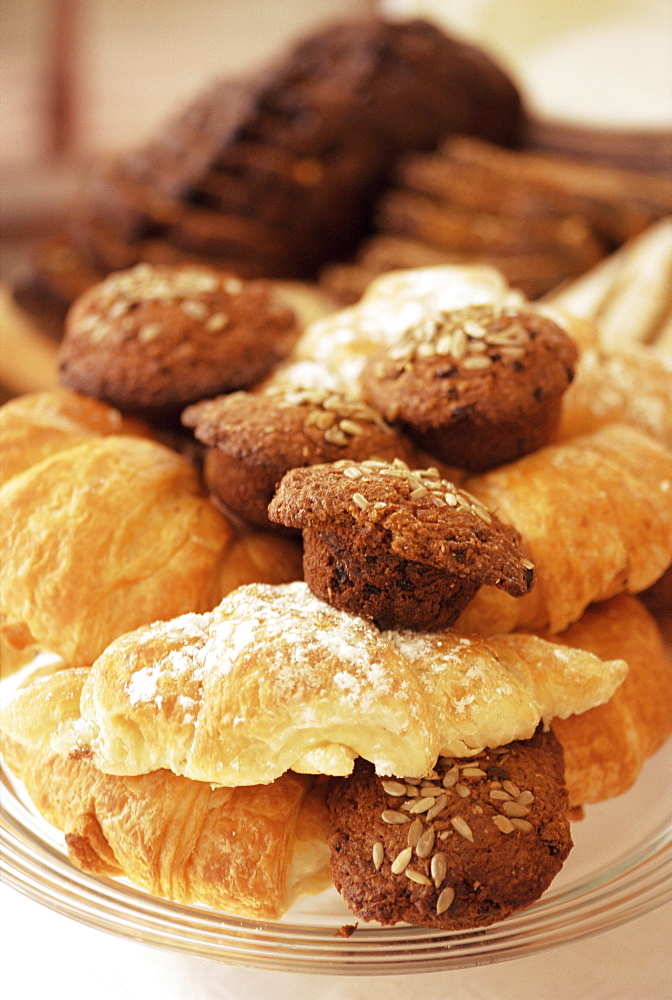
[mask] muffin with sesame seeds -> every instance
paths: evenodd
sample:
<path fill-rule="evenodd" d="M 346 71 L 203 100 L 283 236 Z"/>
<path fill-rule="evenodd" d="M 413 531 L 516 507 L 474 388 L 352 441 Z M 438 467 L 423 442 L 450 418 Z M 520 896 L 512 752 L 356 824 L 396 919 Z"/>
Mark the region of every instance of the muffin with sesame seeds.
<path fill-rule="evenodd" d="M 371 765 L 361 759 L 348 779 L 331 779 L 327 795 L 330 820 L 331 874 L 338 889 L 356 916 L 388 925 L 400 922 L 454 930 L 488 925 L 537 900 L 560 870 L 572 847 L 561 747 L 553 734 L 539 730 L 531 740 L 515 742 L 468 759 L 440 758 L 427 779 L 378 777 Z"/>
<path fill-rule="evenodd" d="M 472 495 L 443 479 L 436 469 L 412 470 L 402 461 L 387 462 L 374 460 L 345 461 L 290 470 L 283 479 L 268 509 L 270 520 L 303 530 L 304 556 L 304 579 L 314 594 L 334 606 L 373 621 L 380 628 L 405 628 L 428 632 L 451 626 L 483 583 L 501 588 L 513 596 L 523 596 L 533 584 L 533 564 L 526 558 L 518 531 L 504 524 Z"/>
<path fill-rule="evenodd" d="M 563 395 L 572 380 L 579 351 L 570 337 L 553 319 L 527 308 L 480 305 L 433 315 L 408 330 L 395 345 L 371 357 L 362 374 L 363 396 L 392 422 L 396 422 L 431 455 L 471 471 L 480 471 L 513 460 L 550 442 L 559 422 Z"/>
<path fill-rule="evenodd" d="M 202 398 L 250 386 L 265 376 L 285 356 L 299 331 L 294 312 L 275 297 L 271 284 L 264 281 L 244 281 L 229 273 L 193 265 L 157 266 L 142 264 L 126 271 L 114 273 L 80 297 L 70 310 L 59 354 L 60 379 L 66 386 L 112 404 L 123 412 L 139 414 L 150 420 L 176 420 L 184 406 Z"/>
<path fill-rule="evenodd" d="M 261 393 L 239 392 L 196 403 L 183 412 L 182 421 L 207 448 L 204 461 L 204 477 L 209 490 L 229 510 L 249 524 L 298 534 L 298 528 L 286 529 L 270 521 L 267 514 L 268 506 L 281 479 L 292 468 L 337 461 L 341 459 L 362 460 L 373 456 L 390 460 L 397 458 L 413 463 L 415 448 L 404 435 L 386 423 L 378 412 L 366 404 L 330 389 L 281 387 Z"/>

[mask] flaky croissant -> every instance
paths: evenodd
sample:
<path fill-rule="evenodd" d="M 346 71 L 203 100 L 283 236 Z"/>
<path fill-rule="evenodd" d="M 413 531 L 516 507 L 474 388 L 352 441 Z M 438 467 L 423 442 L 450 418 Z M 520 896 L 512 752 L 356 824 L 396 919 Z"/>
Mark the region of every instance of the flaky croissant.
<path fill-rule="evenodd" d="M 92 438 L 112 434 L 137 434 L 141 436 L 154 436 L 140 421 L 122 415 L 118 410 L 102 402 L 62 388 L 56 388 L 13 398 L 0 407 L 0 475 L 3 482 L 55 453 Z"/>
<path fill-rule="evenodd" d="M 4 533 L 4 552 L 0 571 L 2 632 L 12 646 L 36 645 L 58 654 L 73 664 L 91 663 L 114 637 L 141 624 L 190 610 L 205 611 L 219 601 L 219 573 L 234 532 L 226 518 L 203 496 L 196 472 L 186 459 L 152 440 L 116 435 L 91 439 L 56 453 L 9 480 L 0 491 L 0 512 Z"/>
<path fill-rule="evenodd" d="M 657 354 L 644 346 L 611 352 L 596 349 L 588 350 L 581 355 L 573 381 L 563 399 L 562 416 L 556 439 L 564 440 L 591 432 L 610 422 L 624 422 L 640 428 L 656 438 L 668 448 L 672 448 L 672 355 Z"/>
<path fill-rule="evenodd" d="M 590 651 L 603 658 L 622 657 L 629 663 L 628 675 L 608 701 L 579 715 L 553 720 L 552 729 L 563 747 L 565 762 L 565 777 L 571 806 L 592 803 L 623 793 L 634 783 L 646 759 L 658 749 L 672 732 L 672 662 L 666 651 L 656 621 L 637 598 L 623 594 L 588 609 L 582 618 L 558 637 L 560 642 Z"/>
<path fill-rule="evenodd" d="M 289 773 L 269 785 L 240 788 L 215 788 L 162 770 L 132 777 L 117 777 L 100 773 L 89 761 L 69 759 L 45 749 L 30 752 L 4 738 L 1 748 L 42 816 L 64 832 L 69 857 L 78 868 L 97 876 L 124 876 L 151 894 L 189 904 L 198 903 L 243 916 L 261 919 L 278 919 L 300 896 L 318 892 L 330 885 L 325 808 L 317 779 Z"/>
<path fill-rule="evenodd" d="M 24 689 L 4 708 L 0 723 L 11 738 L 37 748 L 50 740 L 54 751 L 88 756 L 100 770 L 118 774 L 138 774 L 164 768 L 200 781 L 229 785 L 253 784 L 272 781 L 288 769 L 329 774 L 350 774 L 357 754 L 373 762 L 380 773 L 423 776 L 441 753 L 465 757 L 485 747 L 531 737 L 540 721 L 582 711 L 609 698 L 626 675 L 627 665 L 619 658 L 605 662 L 592 655 L 522 634 L 485 639 L 451 633 L 381 632 L 366 620 L 331 607 L 313 596 L 303 582 L 277 586 L 251 585 L 234 591 L 209 615 L 190 614 L 128 633 L 111 644 L 90 669 L 77 672 L 82 691 L 76 714 L 58 686 L 74 684 L 76 677 L 55 674 Z M 67 715 L 57 715 L 62 704 Z"/>
<path fill-rule="evenodd" d="M 521 533 L 535 567 L 535 586 L 526 596 L 515 600 L 492 588 L 482 588 L 462 615 L 456 627 L 488 634 L 520 627 L 534 630 L 547 627 L 556 634 L 578 619 L 590 603 L 606 599 L 620 592 L 639 593 L 655 582 L 672 562 L 672 453 L 644 432 L 624 424 L 610 424 L 589 435 L 548 447 L 465 482 L 464 487 Z"/>
<path fill-rule="evenodd" d="M 295 542 L 258 531 L 236 536 L 230 522 L 203 493 L 196 470 L 186 458 L 152 440 L 120 433 L 103 436 L 73 430 L 71 418 L 60 411 L 36 437 L 53 452 L 41 460 L 26 446 L 36 461 L 10 478 L 0 490 L 0 513 L 4 533 L 3 560 L 0 569 L 2 636 L 9 648 L 37 647 L 47 649 L 74 664 L 91 663 L 115 637 L 142 624 L 192 611 L 210 610 L 230 589 L 253 581 L 284 582 L 301 576 L 300 549 Z M 37 412 L 52 417 L 55 410 L 52 397 Z M 64 425 L 74 434 L 74 442 L 58 431 Z M 94 404 L 93 417 L 102 419 L 98 406 Z M 72 409 L 72 396 L 67 397 L 68 409 Z M 36 423 L 33 407 L 30 426 Z"/>

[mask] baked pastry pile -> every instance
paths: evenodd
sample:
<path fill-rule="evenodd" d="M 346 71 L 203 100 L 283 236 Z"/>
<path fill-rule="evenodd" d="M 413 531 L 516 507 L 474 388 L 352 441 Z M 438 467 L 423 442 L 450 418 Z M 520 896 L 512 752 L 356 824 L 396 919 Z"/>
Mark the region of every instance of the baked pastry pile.
<path fill-rule="evenodd" d="M 528 396 L 563 407 L 574 368 L 597 343 L 595 331 L 552 307 L 531 305 L 492 269 L 468 266 L 421 269 L 380 277 L 358 305 L 309 325 L 280 366 L 241 390 L 192 401 L 183 409 L 183 437 L 162 425 L 160 408 L 141 424 L 132 398 L 110 405 L 107 352 L 88 353 L 91 399 L 64 389 L 10 403 L 0 413 L 0 445 L 9 458 L 0 503 L 5 528 L 0 613 L 7 651 L 48 650 L 59 658 L 47 665 L 30 664 L 3 683 L 0 735 L 5 758 L 44 817 L 63 831 L 72 862 L 97 875 L 124 875 L 151 893 L 262 919 L 281 917 L 299 895 L 334 884 L 360 918 L 454 928 L 485 925 L 533 902 L 551 882 L 572 846 L 567 810 L 623 792 L 672 730 L 672 672 L 655 619 L 636 596 L 661 579 L 672 563 L 672 453 L 649 430 L 615 421 L 559 442 L 555 419 L 531 443 L 526 433 Z M 480 396 L 504 394 L 525 443 L 503 464 L 492 457 L 449 466 L 431 437 L 414 443 L 397 407 L 362 399 L 368 366 L 404 353 L 417 329 L 447 338 L 427 375 L 450 397 L 456 386 L 443 367 L 461 369 L 466 357 L 481 358 Z M 151 338 L 132 337 L 133 384 L 151 382 L 166 354 L 178 393 L 183 373 L 198 369 L 202 327 L 181 355 L 176 348 L 185 299 L 170 292 L 146 321 L 159 327 Z M 146 266 L 143 273 L 173 289 L 180 276 Z M 183 339 L 203 318 L 188 314 Z M 203 371 L 213 366 L 206 338 Z"/>

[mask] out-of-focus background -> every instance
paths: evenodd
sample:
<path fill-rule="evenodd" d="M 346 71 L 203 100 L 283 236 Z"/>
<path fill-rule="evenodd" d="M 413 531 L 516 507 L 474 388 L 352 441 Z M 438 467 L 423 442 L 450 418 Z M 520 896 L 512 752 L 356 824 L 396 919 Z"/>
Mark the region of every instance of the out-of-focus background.
<path fill-rule="evenodd" d="M 23 241 L 51 229 L 76 189 L 78 178 L 92 159 L 134 146 L 193 98 L 199 90 L 218 77 L 246 72 L 269 61 L 294 37 L 332 19 L 365 14 L 374 7 L 372 0 L 0 0 L 0 194 L 2 213 L 2 268 L 7 269 L 20 252 Z"/>

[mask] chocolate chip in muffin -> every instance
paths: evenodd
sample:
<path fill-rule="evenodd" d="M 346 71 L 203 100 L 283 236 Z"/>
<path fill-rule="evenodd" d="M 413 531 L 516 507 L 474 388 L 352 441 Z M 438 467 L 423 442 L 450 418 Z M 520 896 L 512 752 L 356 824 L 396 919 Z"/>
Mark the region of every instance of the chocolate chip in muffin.
<path fill-rule="evenodd" d="M 110 403 L 122 411 L 141 414 L 148 419 L 176 418 L 185 405 L 208 396 L 249 386 L 267 374 L 285 355 L 299 332 L 293 311 L 276 300 L 270 283 L 263 281 L 244 281 L 231 274 L 193 265 L 161 266 L 142 265 L 111 275 L 82 295 L 69 311 L 59 357 L 61 381 L 71 388 Z"/>
<path fill-rule="evenodd" d="M 559 871 L 572 846 L 561 747 L 553 735 L 539 730 L 531 740 L 515 742 L 495 750 L 487 749 L 469 759 L 441 758 L 427 777 L 377 777 L 371 764 L 359 758 L 352 776 L 330 780 L 327 799 L 330 816 L 329 842 L 333 880 L 356 917 L 385 924 L 402 922 L 446 929 L 461 929 L 487 925 L 527 906 L 539 898 Z"/>
<path fill-rule="evenodd" d="M 398 423 L 421 447 L 442 460 L 476 472 L 507 462 L 549 443 L 559 421 L 562 396 L 572 380 L 578 351 L 570 337 L 552 320 L 531 310 L 480 305 L 433 315 L 409 329 L 395 346 L 373 356 L 362 374 L 363 396 L 392 422 Z"/>
<path fill-rule="evenodd" d="M 504 524 L 477 499 L 441 477 L 437 469 L 412 470 L 402 461 L 345 461 L 292 470 L 285 475 L 269 507 L 269 519 L 303 530 L 305 580 L 316 595 L 334 606 L 374 621 L 381 628 L 439 629 L 451 626 L 482 584 L 498 586 L 514 596 L 523 596 L 533 584 L 533 567 L 524 553 L 517 530 Z"/>
<path fill-rule="evenodd" d="M 207 447 L 204 470 L 207 486 L 220 502 L 244 521 L 260 527 L 278 529 L 278 525 L 268 520 L 267 508 L 283 475 L 290 469 L 348 458 L 356 461 L 374 456 L 391 460 L 396 457 L 411 462 L 416 449 L 403 434 L 387 424 L 378 412 L 366 404 L 329 389 L 309 388 L 288 388 L 258 393 L 239 392 L 197 403 L 183 413 L 182 420 Z"/>

